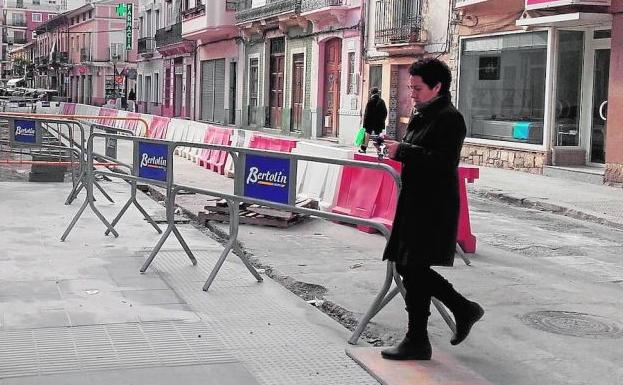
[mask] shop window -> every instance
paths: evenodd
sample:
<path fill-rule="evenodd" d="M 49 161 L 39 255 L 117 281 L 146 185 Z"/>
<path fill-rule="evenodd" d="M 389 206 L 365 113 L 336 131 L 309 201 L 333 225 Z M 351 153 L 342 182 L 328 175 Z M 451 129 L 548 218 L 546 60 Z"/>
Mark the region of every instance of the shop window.
<path fill-rule="evenodd" d="M 559 31 L 558 56 L 558 66 L 556 86 L 555 113 L 555 144 L 558 146 L 579 146 L 580 107 L 581 105 L 581 88 L 583 65 L 584 39 L 584 31 Z"/>
<path fill-rule="evenodd" d="M 468 131 L 467 137 L 535 144 L 543 144 L 547 47 L 547 32 L 533 32 L 464 40 L 462 44 L 460 80 L 459 109 L 464 115 Z"/>

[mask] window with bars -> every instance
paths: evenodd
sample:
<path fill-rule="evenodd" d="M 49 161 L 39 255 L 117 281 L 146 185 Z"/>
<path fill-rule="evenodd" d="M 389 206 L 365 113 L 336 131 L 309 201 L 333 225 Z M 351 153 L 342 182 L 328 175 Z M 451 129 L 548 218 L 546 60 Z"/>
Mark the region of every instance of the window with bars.
<path fill-rule="evenodd" d="M 348 52 L 348 75 L 347 94 L 356 94 L 357 86 L 357 82 L 355 70 L 355 52 Z"/>
<path fill-rule="evenodd" d="M 249 60 L 249 124 L 257 124 L 257 109 L 259 102 L 259 59 L 255 58 Z"/>

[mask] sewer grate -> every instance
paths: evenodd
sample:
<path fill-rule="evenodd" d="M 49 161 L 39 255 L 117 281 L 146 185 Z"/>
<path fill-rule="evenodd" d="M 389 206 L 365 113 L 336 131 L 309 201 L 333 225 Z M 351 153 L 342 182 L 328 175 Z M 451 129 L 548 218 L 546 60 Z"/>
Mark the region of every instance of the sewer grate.
<path fill-rule="evenodd" d="M 0 378 L 50 374 L 68 372 L 145 367 L 178 366 L 238 362 L 224 346 L 211 328 L 202 322 L 165 321 L 161 322 L 127 323 L 99 325 L 79 326 L 67 328 L 50 328 L 0 331 Z"/>
<path fill-rule="evenodd" d="M 602 339 L 613 339 L 623 337 L 623 330 L 615 324 L 606 320 L 601 317 L 583 313 L 563 311 L 539 311 L 526 314 L 520 317 L 523 323 L 531 327 L 544 331 L 557 334 L 579 337 Z"/>

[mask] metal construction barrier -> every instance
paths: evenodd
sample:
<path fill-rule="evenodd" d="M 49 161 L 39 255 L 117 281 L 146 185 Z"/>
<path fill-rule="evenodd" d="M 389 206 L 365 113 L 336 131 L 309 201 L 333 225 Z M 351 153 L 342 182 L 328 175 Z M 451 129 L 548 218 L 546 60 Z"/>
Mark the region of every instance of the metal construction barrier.
<path fill-rule="evenodd" d="M 68 205 L 72 203 L 85 185 L 86 167 L 87 158 L 85 153 L 87 138 L 85 132 L 85 124 L 91 129 L 100 129 L 106 132 L 132 134 L 134 133 L 130 130 L 94 123 L 87 124 L 74 119 L 83 119 L 88 120 L 99 119 L 101 116 L 74 115 L 36 114 L 19 112 L 13 113 L 0 113 L 0 119 L 7 119 L 10 124 L 9 131 L 16 129 L 15 122 L 19 122 L 20 132 L 33 132 L 37 141 L 27 146 L 19 145 L 20 143 L 6 139 L 0 143 L 6 143 L 0 150 L 22 155 L 19 159 L 12 159 L 0 160 L 0 164 L 63 165 L 71 165 L 72 189 L 64 203 Z M 131 166 L 118 161 L 116 157 L 116 143 L 106 143 L 106 154 L 94 153 L 95 161 L 92 166 L 99 166 L 112 167 L 125 166 L 128 170 Z M 141 123 L 148 128 L 147 122 L 139 117 L 107 117 L 108 121 L 132 122 Z M 112 199 L 97 181 L 93 179 L 92 184 L 102 193 L 107 200 L 114 203 Z M 59 153 L 70 151 L 75 157 L 61 157 Z M 153 224 L 157 231 L 162 231 L 147 214 L 146 219 Z M 41 158 L 46 155 L 52 160 L 32 160 L 33 156 Z M 135 205 L 141 212 L 146 213 L 134 198 Z M 80 131 L 80 136 L 75 136 L 75 127 Z M 60 127 L 67 127 L 67 131 L 63 131 Z M 74 165 L 77 159 L 78 171 Z M 32 159 L 24 159 L 25 156 Z M 110 151 L 111 147 L 115 151 Z"/>
<path fill-rule="evenodd" d="M 62 179 L 64 179 L 65 171 L 69 168 L 72 180 L 72 189 L 71 195 L 78 185 L 85 167 L 86 159 L 79 143 L 67 138 L 73 138 L 75 129 L 80 131 L 79 137 L 84 144 L 86 140 L 83 126 L 79 122 L 61 119 L 40 119 L 10 115 L 0 112 L 0 119 L 7 121 L 6 131 L 2 130 L 7 136 L 0 138 L 0 151 L 7 154 L 6 159 L 0 159 L 0 164 L 10 166 L 31 165 L 31 176 L 35 167 L 58 167 Z"/>
<path fill-rule="evenodd" d="M 67 228 L 61 239 L 65 240 L 88 205 L 107 228 L 107 233 L 119 236 L 114 227 L 130 204 L 128 202 L 113 221 L 109 222 L 96 207 L 93 195 L 93 182 L 96 175 L 103 175 L 132 182 L 141 182 L 164 188 L 166 192 L 165 202 L 167 227 L 141 268 L 141 273 L 146 271 L 172 232 L 176 237 L 193 265 L 198 262 L 175 224 L 174 217 L 176 196 L 181 192 L 188 192 L 216 197 L 226 200 L 230 214 L 229 239 L 217 262 L 203 286 L 204 291 L 208 290 L 230 252 L 235 247 L 239 228 L 239 203 L 256 204 L 336 221 L 372 227 L 389 239 L 390 232 L 384 224 L 366 219 L 299 207 L 295 206 L 297 163 L 304 161 L 381 170 L 391 174 L 399 192 L 401 184 L 400 176 L 392 167 L 385 164 L 350 160 L 325 158 L 304 155 L 202 143 L 162 140 L 93 132 L 89 138 L 87 146 L 87 164 L 86 169 L 87 197 Z M 234 194 L 229 194 L 175 183 L 173 171 L 174 153 L 178 147 L 229 152 L 233 160 L 235 172 Z M 133 175 L 126 175 L 104 170 L 95 170 L 92 166 L 94 160 L 93 147 L 95 138 L 113 139 L 119 141 L 131 141 L 133 145 Z M 348 343 L 355 344 L 369 321 L 400 292 L 404 297 L 405 289 L 393 263 L 388 261 L 383 286 L 367 312 L 361 319 Z M 454 322 L 440 302 L 434 297 L 433 303 L 452 331 L 457 331 Z M 242 252 L 238 256 L 257 281 L 261 282 L 262 278 Z M 397 285 L 390 292 L 392 281 Z"/>

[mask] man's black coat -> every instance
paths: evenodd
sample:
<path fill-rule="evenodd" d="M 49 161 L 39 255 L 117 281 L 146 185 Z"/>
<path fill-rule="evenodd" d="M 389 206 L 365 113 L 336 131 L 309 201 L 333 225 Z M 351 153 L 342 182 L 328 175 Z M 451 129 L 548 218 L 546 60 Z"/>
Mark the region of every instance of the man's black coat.
<path fill-rule="evenodd" d="M 387 115 L 387 109 L 385 103 L 379 94 L 373 94 L 367 102 L 364 114 L 363 125 L 367 133 L 372 134 L 372 133 L 379 134 L 382 132 L 385 127 L 385 122 Z"/>
<path fill-rule="evenodd" d="M 411 117 L 406 134 L 399 146 L 394 159 L 402 162 L 402 189 L 399 197 L 391 235 L 382 259 L 388 259 L 405 266 L 427 265 L 432 266 L 452 266 L 456 244 L 459 209 L 458 169 L 461 148 L 466 134 L 466 127 L 462 116 L 451 103 L 448 94 L 434 99 L 426 106 L 421 108 Z"/>

